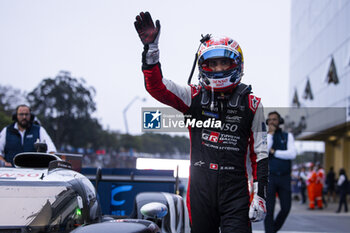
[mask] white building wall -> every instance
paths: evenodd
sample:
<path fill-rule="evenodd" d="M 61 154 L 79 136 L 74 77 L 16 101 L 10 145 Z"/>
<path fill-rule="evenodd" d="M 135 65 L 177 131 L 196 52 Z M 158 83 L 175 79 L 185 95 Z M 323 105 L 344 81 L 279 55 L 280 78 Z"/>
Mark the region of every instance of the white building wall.
<path fill-rule="evenodd" d="M 295 90 L 297 90 L 298 96 L 301 106 L 308 107 L 350 107 L 350 5 L 350 0 L 292 0 L 291 25 L 291 47 L 290 72 L 290 87 L 289 100 L 291 105 Z M 328 84 L 326 80 L 332 56 L 334 59 L 339 81 L 337 85 L 333 83 Z M 314 100 L 304 99 L 303 95 L 309 77 Z"/>

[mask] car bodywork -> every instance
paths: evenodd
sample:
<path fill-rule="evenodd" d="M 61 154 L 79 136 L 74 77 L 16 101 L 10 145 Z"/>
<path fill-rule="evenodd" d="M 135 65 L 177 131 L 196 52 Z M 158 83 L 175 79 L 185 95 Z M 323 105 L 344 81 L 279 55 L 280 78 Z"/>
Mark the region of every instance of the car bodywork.
<path fill-rule="evenodd" d="M 25 233 L 28 232 L 68 232 L 80 225 L 99 222 L 101 218 L 101 213 L 94 186 L 86 177 L 75 171 L 71 170 L 69 164 L 61 160 L 55 155 L 43 153 L 22 153 L 17 155 L 14 160 L 16 168 L 0 168 L 0 201 L 1 205 L 0 214 L 0 232 L 8 232 L 8 231 Z"/>
<path fill-rule="evenodd" d="M 68 232 L 77 233 L 103 232 L 118 233 L 147 233 L 185 233 L 185 224 L 188 224 L 188 217 L 184 207 L 183 199 L 177 195 L 169 193 L 154 192 L 139 193 L 135 199 L 134 212 L 128 219 L 117 219 L 113 216 L 102 216 L 95 187 L 87 177 L 73 170 L 70 164 L 51 154 L 36 152 L 17 154 L 14 159 L 15 168 L 0 168 L 0 232 L 13 233 Z M 141 212 L 142 207 L 152 202 L 143 212 L 148 212 L 148 216 Z"/>

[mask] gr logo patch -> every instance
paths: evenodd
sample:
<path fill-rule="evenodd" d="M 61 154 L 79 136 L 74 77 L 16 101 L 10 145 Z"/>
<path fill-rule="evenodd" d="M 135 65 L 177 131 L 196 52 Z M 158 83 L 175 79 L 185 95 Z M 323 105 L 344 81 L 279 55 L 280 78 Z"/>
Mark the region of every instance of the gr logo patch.
<path fill-rule="evenodd" d="M 214 131 L 204 130 L 202 134 L 202 139 L 204 139 L 204 140 L 217 143 L 219 139 L 220 133 Z"/>
<path fill-rule="evenodd" d="M 211 132 L 210 136 L 209 134 L 209 139 L 208 140 L 212 142 L 218 142 L 220 133 L 216 132 Z"/>

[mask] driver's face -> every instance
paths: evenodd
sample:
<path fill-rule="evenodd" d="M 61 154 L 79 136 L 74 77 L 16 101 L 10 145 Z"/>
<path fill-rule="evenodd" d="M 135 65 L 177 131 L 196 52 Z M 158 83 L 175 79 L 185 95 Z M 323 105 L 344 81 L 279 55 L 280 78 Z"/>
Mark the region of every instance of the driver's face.
<path fill-rule="evenodd" d="M 23 128 L 27 128 L 30 121 L 30 109 L 28 107 L 22 106 L 24 107 L 19 107 L 17 113 L 17 120 L 19 125 Z"/>
<path fill-rule="evenodd" d="M 208 60 L 208 67 L 215 72 L 224 71 L 230 68 L 233 63 L 234 62 L 230 59 L 226 58 L 214 58 L 216 59 L 212 59 Z"/>

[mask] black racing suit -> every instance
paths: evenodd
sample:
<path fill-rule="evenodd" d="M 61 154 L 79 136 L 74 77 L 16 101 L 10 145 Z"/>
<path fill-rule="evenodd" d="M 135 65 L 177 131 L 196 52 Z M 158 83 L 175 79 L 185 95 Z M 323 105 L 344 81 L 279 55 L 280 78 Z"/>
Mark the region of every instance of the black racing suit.
<path fill-rule="evenodd" d="M 211 94 L 200 86 L 191 85 L 183 87 L 163 78 L 159 63 L 152 65 L 143 64 L 143 71 L 145 78 L 145 85 L 148 92 L 159 101 L 173 107 L 183 113 L 187 118 L 205 121 L 210 118 L 221 121 L 221 127 L 203 128 L 189 127 L 191 147 L 191 162 L 190 179 L 187 194 L 187 203 L 190 219 L 192 232 L 199 233 L 218 233 L 220 228 L 221 232 L 251 232 L 251 226 L 248 215 L 250 200 L 248 185 L 249 176 L 259 183 L 259 196 L 265 198 L 268 172 L 266 134 L 263 111 L 260 99 L 250 94 L 250 87 L 241 84 L 235 88 L 233 92 L 224 94 L 215 93 L 214 99 L 215 107 L 211 109 Z"/>

